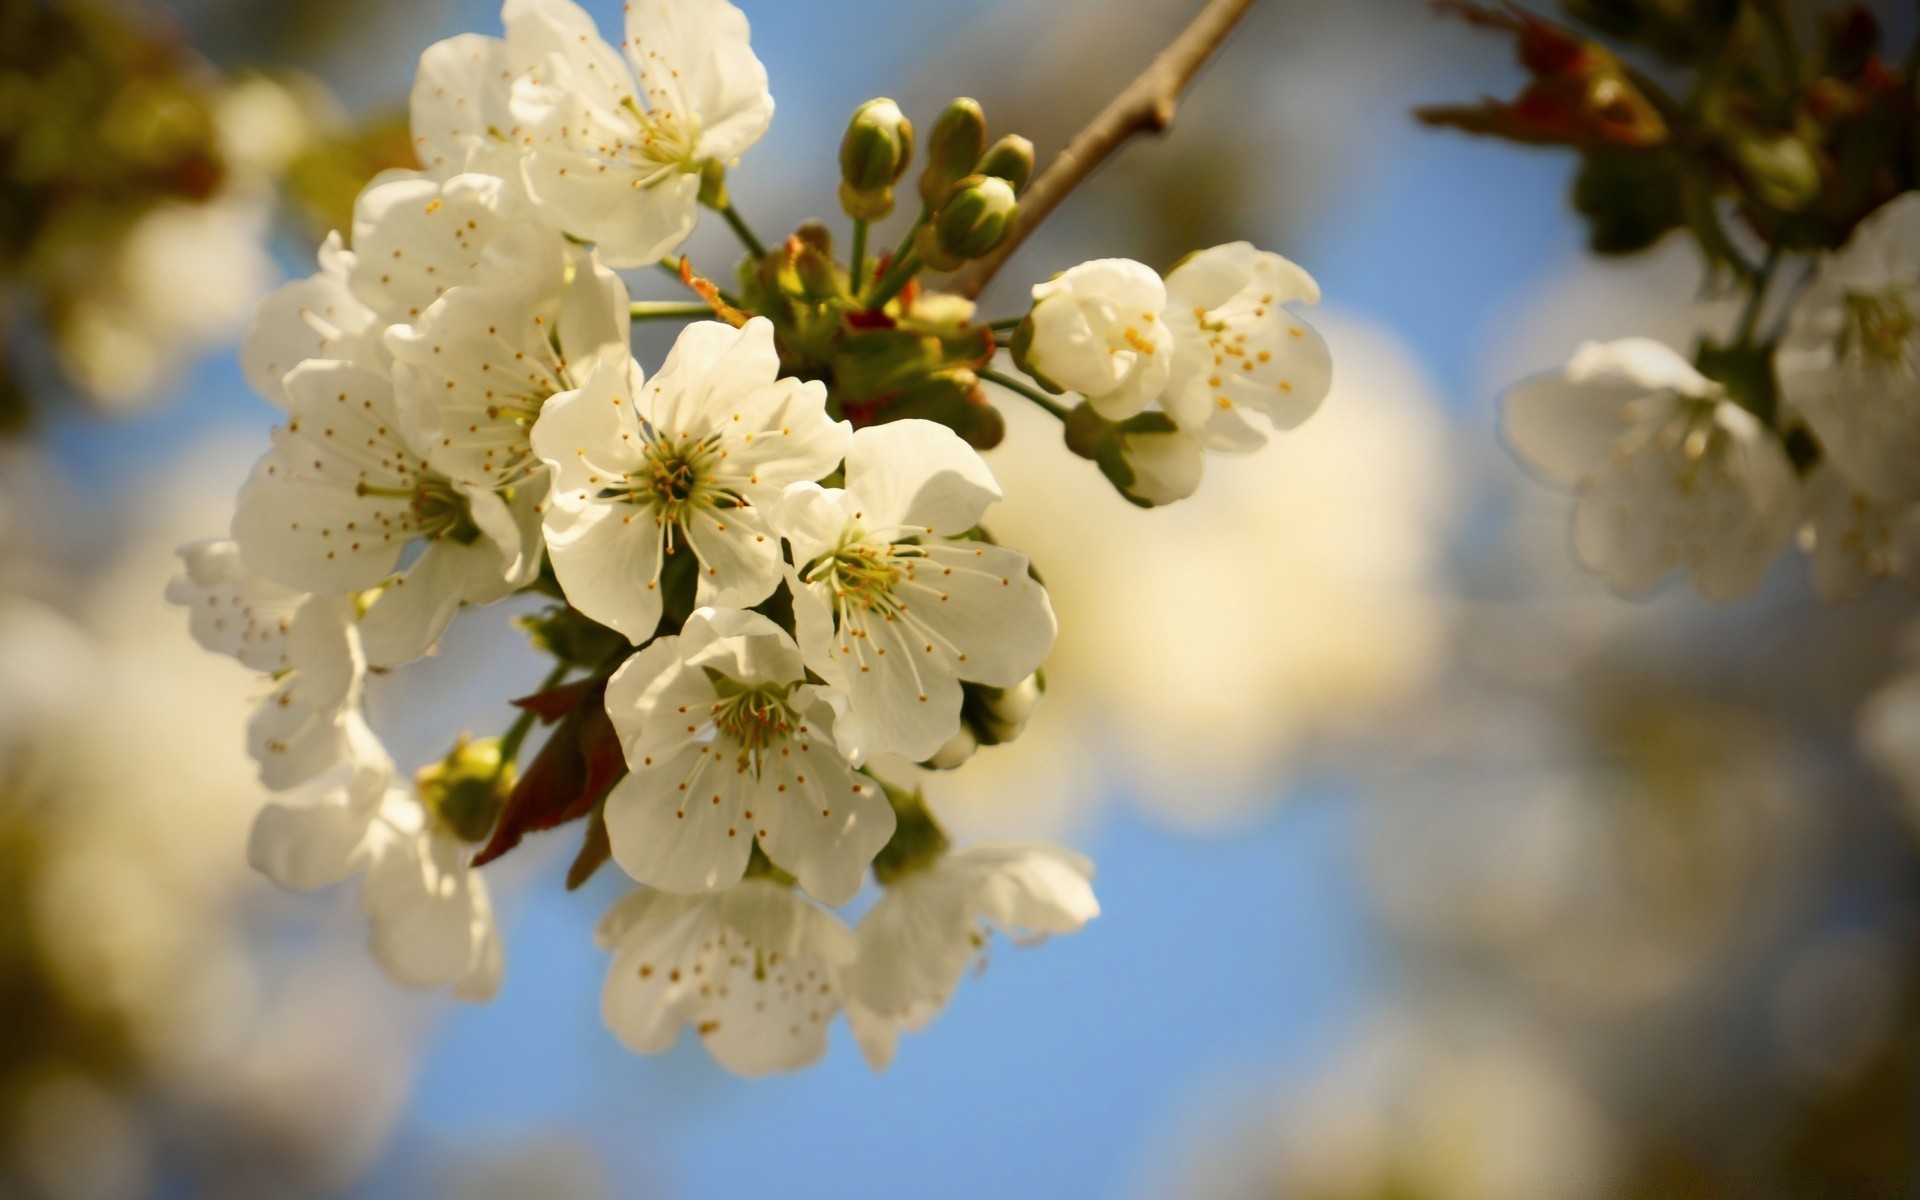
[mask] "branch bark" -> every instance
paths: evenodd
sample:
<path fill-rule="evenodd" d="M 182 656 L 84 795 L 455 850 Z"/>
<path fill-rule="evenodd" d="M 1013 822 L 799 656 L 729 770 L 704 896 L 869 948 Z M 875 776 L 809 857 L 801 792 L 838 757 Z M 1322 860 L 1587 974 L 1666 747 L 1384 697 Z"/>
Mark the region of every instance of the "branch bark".
<path fill-rule="evenodd" d="M 1162 132 L 1171 124 L 1180 96 L 1257 0 L 1212 0 L 1164 50 L 1047 164 L 1022 196 L 1013 228 L 997 250 L 959 270 L 940 290 L 975 298 L 1040 223 L 1105 160 L 1137 134 Z"/>

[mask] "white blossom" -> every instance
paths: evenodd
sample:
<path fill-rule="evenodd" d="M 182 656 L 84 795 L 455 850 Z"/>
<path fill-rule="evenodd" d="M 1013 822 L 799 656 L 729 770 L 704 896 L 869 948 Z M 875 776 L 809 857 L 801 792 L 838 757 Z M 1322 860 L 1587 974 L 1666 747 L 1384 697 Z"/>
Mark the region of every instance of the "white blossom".
<path fill-rule="evenodd" d="M 188 610 L 191 634 L 204 647 L 273 677 L 274 686 L 248 723 L 247 744 L 266 786 L 277 791 L 297 786 L 339 766 L 367 734 L 359 710 L 366 666 L 350 597 L 310 597 L 257 574 L 243 563 L 233 542 L 203 539 L 179 549 L 187 573 L 169 582 L 167 600 Z"/>
<path fill-rule="evenodd" d="M 1687 568 L 1697 589 L 1713 600 L 1730 600 L 1756 588 L 1769 564 L 1791 539 L 1799 510 L 1798 481 L 1777 437 L 1676 352 L 1647 338 L 1585 345 L 1565 368 L 1521 383 L 1507 395 L 1503 408 L 1504 435 L 1521 458 L 1552 481 L 1577 491 L 1574 544 L 1579 558 L 1623 591 L 1645 588 L 1676 568 Z"/>
<path fill-rule="evenodd" d="M 1304 270 L 1278 254 L 1259 250 L 1246 242 L 1234 242 L 1198 252 L 1186 259 L 1167 276 L 1167 324 L 1174 343 L 1171 376 L 1161 405 L 1181 429 L 1200 439 L 1208 449 L 1238 452 L 1256 449 L 1267 441 L 1265 431 L 1246 416 L 1250 408 L 1284 431 L 1298 426 L 1317 410 L 1331 386 L 1331 358 L 1323 338 L 1286 305 L 1319 303 L 1319 286 Z"/>
<path fill-rule="evenodd" d="M 625 56 L 601 40 L 591 18 L 568 0 L 509 0 L 503 12 L 507 59 L 518 73 L 510 104 L 527 153 L 523 169 L 532 193 L 557 228 L 596 244 L 609 264 L 622 267 L 649 264 L 678 247 L 695 225 L 703 166 L 730 163 L 762 137 L 774 113 L 765 70 L 750 48 L 746 16 L 725 0 L 634 0 L 626 5 Z"/>
<path fill-rule="evenodd" d="M 1100 416 L 1117 421 L 1135 415 L 1161 396 L 1171 376 L 1173 341 L 1165 319 L 1167 290 L 1159 276 L 1147 267 L 1127 259 L 1103 259 L 1080 264 L 1032 288 L 1031 331 L 1022 352 L 1023 365 L 1041 381 L 1057 389 L 1081 393 Z"/>
<path fill-rule="evenodd" d="M 990 925 L 1024 940 L 1076 931 L 1100 912 L 1090 884 L 1093 864 L 1073 852 L 1043 843 L 1007 842 L 984 844 L 942 856 L 895 879 L 855 929 L 856 954 L 843 979 L 850 1023 L 870 1064 L 879 1070 L 891 1063 L 899 1030 L 918 1031 L 943 1007 L 970 964 L 983 953 Z"/>
<path fill-rule="evenodd" d="M 433 301 L 412 323 L 387 331 L 399 417 L 410 444 L 424 451 L 440 471 L 459 482 L 496 491 L 527 487 L 544 500 L 548 472 L 531 451 L 530 430 L 547 399 L 580 386 L 598 362 L 624 365 L 630 360 L 628 292 L 623 282 L 586 252 L 569 248 L 557 233 L 542 231 L 490 250 L 496 261 L 473 282 L 453 287 Z"/>
<path fill-rule="evenodd" d="M 232 534 L 247 565 L 276 582 L 327 596 L 386 585 L 363 619 L 369 661 L 386 666 L 424 653 L 462 603 L 483 604 L 500 598 L 531 579 L 539 564 L 538 497 L 529 488 L 511 496 L 453 481 L 414 455 L 402 435 L 391 384 L 383 374 L 355 362 L 311 359 L 283 377 L 290 417 L 240 493 Z M 402 573 L 389 578 L 417 544 L 419 549 Z"/>
<path fill-rule="evenodd" d="M 1828 456 L 1857 485 L 1885 501 L 1920 496 L 1920 327 L 1920 192 L 1910 192 L 1890 202 L 1862 221 L 1844 246 L 1822 261 L 1815 277 L 1796 305 L 1776 356 L 1783 398 L 1806 418 Z"/>
<path fill-rule="evenodd" d="M 638 643 L 652 636 L 660 616 L 662 571 L 672 555 L 689 550 L 698 562 L 698 604 L 746 608 L 765 599 L 778 586 L 782 569 L 779 545 L 765 514 L 787 485 L 826 476 L 842 459 L 851 431 L 826 415 L 824 385 L 781 376 L 771 322 L 756 317 L 739 330 L 718 322 L 695 322 L 683 330 L 659 374 L 643 387 L 638 366 L 602 364 L 580 389 L 548 401 L 532 431 L 532 447 L 553 469 L 553 494 L 544 522 L 552 566 L 571 604 Z"/>
<path fill-rule="evenodd" d="M 410 124 L 416 155 L 431 177 L 446 178 L 465 173 L 491 175 L 502 179 L 510 190 L 525 194 L 520 166 L 525 138 L 515 121 L 510 104 L 516 69 L 503 39 L 476 34 L 463 34 L 434 43 L 420 57 L 410 98 Z"/>
<path fill-rule="evenodd" d="M 749 1076 L 804 1067 L 825 1053 L 828 1026 L 842 1005 L 836 984 L 839 972 L 853 956 L 852 935 L 837 918 L 769 879 L 754 878 L 710 896 L 683 896 L 650 889 L 637 890 L 616 904 L 601 921 L 596 941 L 613 954 L 602 998 L 603 1019 L 629 1050 L 650 1055 L 671 1048 L 683 1027 L 691 1025 L 712 1056 L 730 1071 Z"/>
<path fill-rule="evenodd" d="M 249 384 L 261 396 L 283 409 L 289 406 L 282 382 L 287 373 L 309 358 L 359 359 L 368 352 L 368 335 L 378 332 L 374 312 L 353 294 L 348 281 L 354 257 L 335 232 L 318 250 L 319 272 L 283 285 L 263 299 L 240 347 L 240 360 Z"/>
<path fill-rule="evenodd" d="M 965 537 L 1001 492 L 980 456 L 947 427 L 921 420 L 904 420 L 859 430 L 846 456 L 845 489 L 823 489 L 809 482 L 788 488 L 773 522 L 791 545 L 799 583 L 794 596 L 797 631 L 808 666 L 849 698 L 854 721 L 843 730 L 842 747 L 928 759 L 952 737 L 959 724 L 963 680 L 1004 688 L 1020 685 L 1044 662 L 1057 628 L 1049 599 L 1019 552 Z"/>
<path fill-rule="evenodd" d="M 377 328 L 412 322 L 450 288 L 482 279 L 499 247 L 508 248 L 508 260 L 496 273 L 510 274 L 531 267 L 531 255 L 543 249 L 556 262 L 563 258 L 562 238 L 536 221 L 504 180 L 481 174 L 461 174 L 443 181 L 419 172 L 393 169 L 375 177 L 357 196 L 353 218 L 352 253 L 346 264 L 348 284 L 355 296 L 375 314 Z"/>
<path fill-rule="evenodd" d="M 759 613 L 701 608 L 689 618 L 681 635 L 660 638 L 625 663 L 607 684 L 606 708 L 618 734 L 631 772 L 610 791 L 604 811 L 613 857 L 631 876 L 655 888 L 678 893 L 708 892 L 730 887 L 743 877 L 754 843 L 813 895 L 831 904 L 845 903 L 859 889 L 866 868 L 894 831 L 894 814 L 875 783 L 854 771 L 834 739 L 835 711 L 827 694 L 807 683 L 799 650 L 785 632 Z"/>
<path fill-rule="evenodd" d="M 345 780 L 304 803 L 271 803 L 258 815 L 249 838 L 248 857 L 254 867 L 283 887 L 313 891 L 364 874 L 360 897 L 370 925 L 369 949 L 388 975 L 403 986 L 426 989 L 451 986 L 455 998 L 486 1000 L 497 990 L 502 967 L 502 947 L 484 881 L 469 865 L 474 848 L 438 822 L 411 790 L 394 782 L 392 767 L 377 744 L 364 744 Z"/>
<path fill-rule="evenodd" d="M 1806 479 L 1804 491 L 1804 523 L 1800 532 L 1802 547 L 1808 552 L 1815 588 L 1823 599 L 1835 601 L 1861 596 L 1879 579 L 1894 576 L 1912 579 L 1920 564 L 1920 511 L 1909 503 L 1884 501 L 1855 486 L 1834 466 L 1822 463 Z"/>

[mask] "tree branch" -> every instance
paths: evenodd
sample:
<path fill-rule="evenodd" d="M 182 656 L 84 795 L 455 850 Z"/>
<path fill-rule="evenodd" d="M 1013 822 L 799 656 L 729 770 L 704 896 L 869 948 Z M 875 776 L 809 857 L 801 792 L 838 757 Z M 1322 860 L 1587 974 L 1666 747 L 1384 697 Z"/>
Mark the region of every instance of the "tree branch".
<path fill-rule="evenodd" d="M 1135 80 L 1121 92 L 1051 160 L 1022 196 L 1014 225 L 1004 241 L 987 257 L 974 261 L 953 276 L 941 290 L 975 298 L 1005 262 L 1048 215 L 1103 162 L 1136 134 L 1163 132 L 1172 121 L 1181 94 L 1257 0 L 1209 0 L 1205 7 Z"/>

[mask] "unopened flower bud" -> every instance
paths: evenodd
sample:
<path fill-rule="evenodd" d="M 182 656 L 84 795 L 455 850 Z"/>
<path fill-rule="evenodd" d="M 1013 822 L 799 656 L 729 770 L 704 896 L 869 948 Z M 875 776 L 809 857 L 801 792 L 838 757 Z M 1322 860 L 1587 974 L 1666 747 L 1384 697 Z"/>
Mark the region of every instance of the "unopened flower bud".
<path fill-rule="evenodd" d="M 1017 193 L 1024 189 L 1033 172 L 1035 157 L 1033 143 L 1020 135 L 1006 135 L 996 141 L 986 152 L 978 164 L 978 173 L 1006 180 Z"/>
<path fill-rule="evenodd" d="M 1018 207 L 1013 185 L 1004 179 L 985 175 L 970 175 L 957 182 L 937 211 L 932 222 L 921 231 L 920 244 L 922 259 L 935 270 L 953 270 L 967 260 L 983 257 L 997 247 L 1008 233 Z"/>
<path fill-rule="evenodd" d="M 955 183 L 974 172 L 985 150 L 986 128 L 983 110 L 977 102 L 967 97 L 952 102 L 937 120 L 927 144 L 927 165 L 920 176 L 919 187 L 922 200 L 929 209 L 939 206 Z"/>
<path fill-rule="evenodd" d="M 442 761 L 419 771 L 414 779 L 421 803 L 436 823 L 465 841 L 478 843 L 487 839 L 514 784 L 514 770 L 504 762 L 500 738 L 472 739 L 463 733 L 453 749 Z"/>
<path fill-rule="evenodd" d="M 886 216 L 893 207 L 892 187 L 904 173 L 913 153 L 913 126 L 891 99 L 882 98 L 869 101 L 855 111 L 844 136 L 840 151 L 841 180 L 840 198 L 843 209 L 855 219 L 871 220 Z"/>
<path fill-rule="evenodd" d="M 787 244 L 794 285 L 800 294 L 811 300 L 829 299 L 843 293 L 841 283 L 830 254 L 813 242 L 804 240 L 797 235 Z"/>
<path fill-rule="evenodd" d="M 1771 207 L 1784 212 L 1801 212 L 1819 197 L 1824 184 L 1820 168 L 1812 150 L 1804 140 L 1791 134 L 1773 137 L 1756 133 L 1733 139 L 1732 148 L 1741 168 L 1761 200 Z"/>

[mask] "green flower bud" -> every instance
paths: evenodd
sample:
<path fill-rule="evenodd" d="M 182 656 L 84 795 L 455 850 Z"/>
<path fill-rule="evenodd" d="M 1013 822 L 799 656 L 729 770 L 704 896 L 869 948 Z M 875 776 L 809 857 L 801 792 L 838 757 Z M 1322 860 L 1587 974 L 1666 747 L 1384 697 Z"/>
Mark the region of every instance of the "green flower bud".
<path fill-rule="evenodd" d="M 977 102 L 967 97 L 952 102 L 938 119 L 928 140 L 927 151 L 928 162 L 920 177 L 919 188 L 923 202 L 930 208 L 937 207 L 956 182 L 974 172 L 985 150 L 986 128 L 983 110 Z"/>
<path fill-rule="evenodd" d="M 463 840 L 476 843 L 486 841 L 512 789 L 515 775 L 511 766 L 503 762 L 500 738 L 471 739 L 464 733 L 443 761 L 418 771 L 415 778 L 420 800 L 435 823 Z"/>
<path fill-rule="evenodd" d="M 1006 180 L 1018 192 L 1024 189 L 1033 172 L 1035 161 L 1034 146 L 1029 140 L 1018 135 L 1006 135 L 996 141 L 986 152 L 978 164 L 978 173 Z"/>
<path fill-rule="evenodd" d="M 1819 198 L 1823 185 L 1821 171 L 1813 151 L 1804 140 L 1791 134 L 1773 137 L 1756 133 L 1733 139 L 1732 148 L 1743 172 L 1751 182 L 1755 193 L 1762 202 L 1777 210 L 1790 213 L 1803 211 Z"/>
<path fill-rule="evenodd" d="M 840 198 L 843 209 L 854 218 L 870 220 L 885 216 L 893 207 L 892 185 L 902 177 L 913 154 L 914 127 L 891 99 L 879 98 L 861 105 L 851 119 L 840 148 L 841 184 Z"/>
<path fill-rule="evenodd" d="M 969 175 L 956 182 L 932 220 L 921 232 L 919 246 L 924 263 L 936 270 L 953 270 L 967 260 L 983 257 L 997 247 L 1006 237 L 1018 208 L 1013 185 L 1004 179 L 985 175 Z"/>

